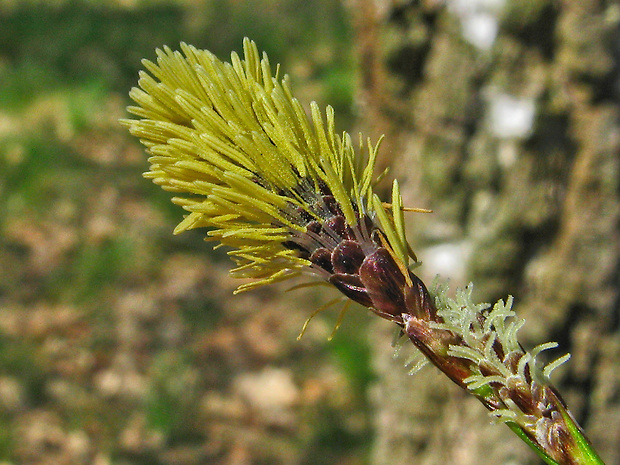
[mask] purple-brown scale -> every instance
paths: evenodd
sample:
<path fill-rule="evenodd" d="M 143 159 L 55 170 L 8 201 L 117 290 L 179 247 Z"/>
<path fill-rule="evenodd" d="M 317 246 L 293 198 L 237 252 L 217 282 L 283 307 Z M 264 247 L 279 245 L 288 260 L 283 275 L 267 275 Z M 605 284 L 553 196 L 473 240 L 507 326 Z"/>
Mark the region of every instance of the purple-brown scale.
<path fill-rule="evenodd" d="M 326 186 L 322 186 L 320 195 L 315 193 L 313 201 L 308 203 L 311 207 L 308 211 L 296 208 L 296 222 L 306 228 L 306 232 L 293 232 L 293 237 L 282 245 L 289 249 L 297 251 L 299 256 L 310 261 L 312 270 L 339 290 L 346 296 L 363 306 L 373 308 L 388 319 L 399 319 L 402 312 L 406 311 L 404 295 L 406 280 L 401 269 L 384 244 L 383 234 L 367 213 L 362 213 L 357 205 L 352 206 L 359 218 L 354 227 L 348 224 L 340 206 Z"/>

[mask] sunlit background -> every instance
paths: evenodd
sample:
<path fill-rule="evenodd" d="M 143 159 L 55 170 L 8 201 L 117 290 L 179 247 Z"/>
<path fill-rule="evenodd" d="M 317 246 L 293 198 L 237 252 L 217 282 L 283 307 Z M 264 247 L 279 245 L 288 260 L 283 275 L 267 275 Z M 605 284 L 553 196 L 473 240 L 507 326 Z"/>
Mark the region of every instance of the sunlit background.
<path fill-rule="evenodd" d="M 171 232 L 183 213 L 169 202 L 169 196 L 140 176 L 148 168 L 143 150 L 116 122 L 126 116 L 127 93 L 136 82 L 141 58 L 154 58 L 156 46 L 178 47 L 180 40 L 212 51 L 225 60 L 247 35 L 294 79 L 296 93 L 306 104 L 312 99 L 335 106 L 342 129 L 351 124 L 355 73 L 350 26 L 343 6 L 338 1 L 274 0 L 214 1 L 173 1 L 4 1 L 0 3 L 0 414 L 0 462 L 14 464 L 140 464 L 363 463 L 369 444 L 369 427 L 363 390 L 370 377 L 365 339 L 345 332 L 331 344 L 325 342 L 336 316 L 319 317 L 300 344 L 295 339 L 307 315 L 320 305 L 321 299 L 303 292 L 280 299 L 281 287 L 232 298 L 237 283 L 227 278 L 227 256 L 213 253 L 200 232 L 173 237 Z"/>
<path fill-rule="evenodd" d="M 355 307 L 330 342 L 339 309 L 318 314 L 301 340 L 296 339 L 307 316 L 334 296 L 333 291 L 299 290 L 286 293 L 286 286 L 274 286 L 232 297 L 237 283 L 227 275 L 230 263 L 224 251 L 213 251 L 200 231 L 171 235 L 183 214 L 160 189 L 140 176 L 148 168 L 144 151 L 117 122 L 127 116 L 128 91 L 136 82 L 141 58 L 154 59 L 156 46 L 176 48 L 181 41 L 210 50 L 226 61 L 247 35 L 291 76 L 295 94 L 306 106 L 312 100 L 335 107 L 338 129 L 356 133 L 359 127 L 386 130 L 367 110 L 378 101 L 368 91 L 369 69 L 364 52 L 364 25 L 353 5 L 373 2 L 329 0 L 108 0 L 0 0 L 0 464 L 189 465 L 328 465 L 383 464 L 374 448 L 378 435 L 390 430 L 390 393 L 376 386 L 382 355 L 373 354 L 377 339 L 391 355 L 389 325 L 378 326 L 364 310 Z M 533 277 L 541 268 L 525 267 L 523 253 L 510 242 L 494 254 L 481 254 L 486 245 L 471 239 L 471 224 L 484 224 L 476 233 L 493 235 L 494 208 L 503 197 L 497 180 L 521 165 L 520 150 L 535 154 L 537 139 L 529 139 L 538 120 L 549 131 L 564 129 L 562 118 L 546 120 L 534 97 L 512 94 L 497 78 L 479 99 L 453 103 L 458 114 L 445 134 L 432 134 L 424 140 L 424 150 L 463 150 L 496 150 L 492 164 L 472 155 L 463 166 L 459 157 L 441 156 L 417 169 L 419 142 L 400 137 L 398 152 L 389 140 L 380 165 L 399 160 L 406 200 L 414 206 L 438 209 L 435 224 L 409 217 L 413 233 L 427 244 L 420 254 L 426 265 L 425 280 L 438 274 L 466 284 L 469 270 L 491 283 L 482 295 L 492 299 L 512 293 L 525 296 L 532 290 L 510 271 Z M 433 61 L 422 73 L 411 60 L 432 56 L 429 29 L 452 22 L 459 35 L 459 57 L 447 88 L 460 90 L 462 71 L 471 82 L 480 82 L 492 74 L 487 68 L 498 33 L 498 13 L 505 1 L 452 1 L 444 13 L 420 15 L 420 29 L 413 28 L 403 53 L 387 63 L 402 83 L 385 82 L 398 101 L 385 104 L 393 132 L 433 128 L 432 101 L 411 98 L 423 75 L 439 74 L 444 64 Z M 545 234 L 554 234 L 559 222 L 537 223 L 538 205 L 525 220 L 509 223 L 500 233 L 526 245 L 528 258 L 548 246 Z M 463 419 L 460 393 L 433 387 L 418 402 L 449 402 L 444 410 Z M 393 5 L 443 3 L 432 2 L 393 2 L 392 28 L 376 48 L 388 52 L 396 34 L 410 18 Z M 531 341 L 551 334 L 567 345 L 573 341 L 558 323 L 547 332 L 532 324 Z M 442 412 L 421 412 L 410 432 L 424 436 L 424 427 Z M 568 176 L 566 166 L 553 157 L 540 176 Z M 475 136 L 468 149 L 458 138 L 471 136 L 481 127 L 494 142 Z M 620 427 L 617 402 L 603 429 Z M 615 380 L 596 399 L 605 404 L 620 384 Z M 403 383 L 412 383 L 412 399 L 416 399 L 415 380 L 396 362 Z M 477 404 L 471 412 L 480 425 L 489 423 L 483 408 Z M 553 187 L 540 195 L 553 201 L 563 194 Z M 432 189 L 421 190 L 416 173 L 423 173 Z M 455 192 L 448 183 L 464 181 L 468 192 Z M 585 382 L 571 386 L 581 393 L 595 386 Z M 409 442 L 412 450 L 427 450 L 427 442 Z M 432 44 L 445 47 L 447 38 L 437 33 Z M 401 115 L 418 105 L 413 123 Z M 393 422 L 393 434 L 405 436 L 401 423 Z M 470 464 L 457 450 L 454 464 Z M 592 327 L 579 336 L 585 340 L 599 328 Z M 466 177 L 478 168 L 488 177 Z M 510 31 L 517 30 L 521 16 L 515 15 Z M 448 383 L 431 374 L 432 383 Z M 534 457 L 512 463 L 536 463 Z M 442 449 L 440 437 L 430 443 Z M 474 192 L 484 182 L 492 187 Z M 578 402 L 578 412 L 590 412 Z M 418 224 L 430 226 L 420 234 Z"/>

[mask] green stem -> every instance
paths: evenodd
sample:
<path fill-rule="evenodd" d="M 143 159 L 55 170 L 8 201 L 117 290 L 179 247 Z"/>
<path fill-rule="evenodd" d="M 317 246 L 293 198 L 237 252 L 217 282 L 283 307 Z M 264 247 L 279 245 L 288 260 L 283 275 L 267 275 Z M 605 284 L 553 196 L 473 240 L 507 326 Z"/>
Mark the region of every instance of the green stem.
<path fill-rule="evenodd" d="M 563 409 L 561 413 L 577 448 L 572 450 L 572 459 L 570 464 L 581 465 L 605 465 L 603 461 L 593 448 L 591 443 L 585 436 L 583 431 L 575 421 L 571 414 L 567 410 Z M 546 454 L 546 452 L 542 449 L 531 439 L 519 425 L 513 422 L 506 422 L 507 426 L 533 450 L 543 461 L 549 465 L 566 465 L 557 462 Z"/>
<path fill-rule="evenodd" d="M 520 426 L 513 422 L 506 422 L 507 426 L 521 439 L 543 460 L 549 465 L 561 465 L 551 458 L 534 442 L 530 438 L 523 430 Z"/>
<path fill-rule="evenodd" d="M 576 463 L 580 465 L 605 465 L 603 461 L 594 449 L 581 428 L 567 409 L 561 407 L 560 412 L 577 447 L 577 449 L 574 453 Z"/>
<path fill-rule="evenodd" d="M 507 426 L 533 450 L 543 461 L 549 465 L 605 465 L 603 461 L 594 449 L 582 429 L 575 420 L 563 401 L 561 400 L 557 392 L 553 387 L 552 391 L 557 399 L 556 405 L 560 413 L 572 440 L 573 447 L 566 447 L 570 452 L 570 462 L 563 463 L 558 462 L 549 456 L 545 450 L 540 445 L 533 441 L 523 428 L 514 422 L 506 422 Z M 488 385 L 486 385 L 472 391 L 486 406 L 485 399 L 489 398 L 492 391 Z"/>

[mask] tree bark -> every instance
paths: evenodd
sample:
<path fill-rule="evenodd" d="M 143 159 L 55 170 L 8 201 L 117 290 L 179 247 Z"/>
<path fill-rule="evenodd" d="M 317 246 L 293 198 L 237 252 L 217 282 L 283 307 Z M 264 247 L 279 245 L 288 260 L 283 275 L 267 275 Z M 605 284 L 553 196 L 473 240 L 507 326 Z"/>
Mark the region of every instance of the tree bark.
<path fill-rule="evenodd" d="M 464 37 L 467 17 L 457 15 L 457 2 L 350 0 L 360 63 L 359 99 L 363 128 L 371 134 L 388 135 L 380 156 L 402 183 L 403 194 L 409 206 L 433 208 L 435 214 L 409 217 L 410 240 L 423 261 L 428 258 L 426 281 L 434 279 L 432 245 L 451 244 L 467 258 L 464 275 L 452 274 L 453 286 L 474 282 L 477 299 L 490 302 L 514 294 L 517 313 L 528 320 L 519 337 L 526 348 L 551 340 L 561 343 L 556 357 L 570 350 L 574 358 L 553 376 L 571 408 L 606 463 L 620 463 L 620 401 L 620 281 L 620 155 L 620 5 L 610 1 L 530 1 L 507 0 L 498 16 L 498 34 L 489 50 L 470 44 Z M 388 328 L 379 324 L 373 339 L 378 380 L 371 397 L 378 412 L 373 464 L 428 464 L 538 463 L 538 459 L 504 427 L 491 425 L 483 408 L 429 368 L 409 379 L 401 362 L 392 360 Z"/>

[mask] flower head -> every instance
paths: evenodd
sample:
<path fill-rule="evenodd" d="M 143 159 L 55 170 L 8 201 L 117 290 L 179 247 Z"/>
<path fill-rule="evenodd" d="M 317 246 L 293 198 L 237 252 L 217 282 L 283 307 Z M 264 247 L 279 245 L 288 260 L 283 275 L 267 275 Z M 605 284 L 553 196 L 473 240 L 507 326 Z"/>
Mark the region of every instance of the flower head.
<path fill-rule="evenodd" d="M 176 193 L 173 201 L 189 212 L 174 232 L 203 227 L 209 228 L 207 237 L 233 249 L 228 252 L 237 264 L 233 276 L 259 278 L 239 289 L 284 279 L 308 270 L 330 281 L 348 296 L 368 306 L 371 302 L 359 272 L 364 259 L 380 250 L 382 256 L 405 274 L 411 252 L 405 237 L 398 184 L 394 183 L 390 214 L 372 191 L 372 183 L 377 146 L 361 139 L 357 153 L 348 134 L 336 135 L 333 108 L 327 107 L 324 116 L 315 103 L 310 104 L 310 118 L 291 91 L 288 77 L 278 78 L 278 69 L 273 73 L 266 55 L 261 58 L 254 42 L 246 39 L 243 44 L 244 58 L 232 53 L 230 63 L 222 62 L 211 53 L 181 43 L 182 54 L 166 48 L 157 51 L 157 63 L 144 60 L 143 64 L 150 74 L 141 71 L 137 88 L 132 89 L 130 96 L 138 104 L 128 110 L 141 119 L 123 121 L 148 149 L 151 166 L 145 176 L 166 190 Z"/>
<path fill-rule="evenodd" d="M 336 135 L 333 109 L 327 108 L 324 116 L 315 103 L 311 104 L 309 117 L 291 92 L 287 77 L 272 73 L 266 54 L 261 58 L 253 41 L 244 40 L 244 59 L 233 52 L 230 63 L 223 63 L 212 54 L 181 43 L 182 54 L 166 48 L 157 51 L 157 62 L 143 61 L 150 74 L 140 72 L 139 87 L 129 93 L 137 105 L 128 109 L 140 119 L 121 121 L 143 142 L 151 156 L 147 178 L 178 195 L 172 200 L 189 212 L 174 232 L 203 227 L 208 228 L 208 238 L 232 249 L 228 252 L 238 265 L 231 271 L 235 276 L 256 278 L 252 283 L 239 286 L 240 290 L 310 272 L 335 286 L 347 297 L 367 307 L 380 316 L 396 323 L 421 353 L 453 381 L 474 394 L 498 418 L 506 422 L 549 463 L 587 463 L 572 460 L 576 455 L 595 457 L 547 376 L 568 357 L 562 357 L 541 370 L 536 365 L 536 353 L 556 346 L 552 343 L 541 344 L 530 354 L 517 342 L 517 332 L 522 323 L 511 310 L 511 300 L 491 306 L 473 304 L 470 288 L 457 294 L 457 300 L 446 299 L 446 291 L 439 288 L 434 300 L 423 283 L 409 270 L 409 258 L 416 259 L 405 238 L 402 201 L 397 181 L 393 185 L 391 203 L 387 209 L 372 190 L 377 145 L 360 142 L 357 154 L 348 134 Z"/>

